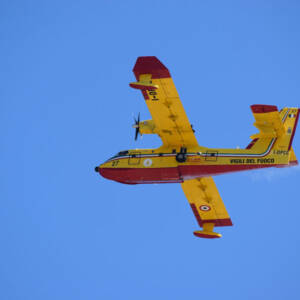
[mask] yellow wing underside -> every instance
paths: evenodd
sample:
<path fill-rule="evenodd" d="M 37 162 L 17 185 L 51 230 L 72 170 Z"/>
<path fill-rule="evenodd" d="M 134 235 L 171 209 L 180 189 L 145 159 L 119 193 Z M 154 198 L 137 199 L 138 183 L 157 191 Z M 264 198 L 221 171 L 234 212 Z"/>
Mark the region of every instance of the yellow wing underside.
<path fill-rule="evenodd" d="M 218 190 L 212 177 L 206 177 L 204 178 L 198 178 L 190 180 L 184 181 L 181 185 L 185 195 L 190 203 L 191 207 L 200 227 L 203 227 L 206 231 L 206 224 L 211 224 L 211 230 L 217 226 L 233 226 L 224 204 L 219 194 Z M 195 235 L 199 236 L 197 231 L 196 230 Z"/>
<path fill-rule="evenodd" d="M 189 147 L 198 146 L 198 144 L 190 123 L 187 117 L 173 82 L 172 78 L 163 78 L 161 79 L 153 79 L 152 82 L 158 85 L 157 91 L 147 91 L 149 98 L 146 102 L 155 124 L 159 135 L 161 137 L 164 146 L 173 146 L 178 147 L 179 145 L 183 147 Z M 156 100 L 157 97 L 160 100 Z"/>
<path fill-rule="evenodd" d="M 172 149 L 189 148 L 189 150 L 199 147 L 191 125 L 187 117 L 170 74 L 167 68 L 155 57 L 139 57 L 133 70 L 137 80 L 138 81 L 130 84 L 131 87 L 141 90 L 151 115 L 154 126 L 153 132 L 158 134 L 162 140 L 163 146 Z M 184 192 L 190 204 L 200 226 L 204 230 L 193 232 L 197 236 L 207 238 L 213 238 L 220 237 L 220 234 L 213 232 L 214 226 L 231 226 L 232 223 L 212 177 L 200 178 L 185 181 L 181 184 Z"/>
<path fill-rule="evenodd" d="M 138 59 L 134 68 L 134 72 L 138 81 L 130 84 L 132 87 L 141 89 L 155 126 L 155 132 L 159 135 L 162 140 L 164 147 L 172 147 L 178 149 L 178 147 L 196 147 L 198 144 L 192 128 L 181 102 L 175 86 L 169 72 L 164 65 L 159 62 L 156 58 L 150 57 L 146 58 L 138 58 Z"/>

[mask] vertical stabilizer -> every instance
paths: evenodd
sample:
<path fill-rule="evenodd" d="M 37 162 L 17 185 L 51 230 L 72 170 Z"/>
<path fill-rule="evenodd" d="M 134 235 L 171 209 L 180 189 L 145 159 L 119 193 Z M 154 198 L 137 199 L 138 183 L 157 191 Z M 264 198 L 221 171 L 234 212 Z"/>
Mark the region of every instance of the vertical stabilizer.
<path fill-rule="evenodd" d="M 299 116 L 299 108 L 284 108 L 279 112 L 276 106 L 266 105 L 252 105 L 251 107 L 255 120 L 254 126 L 259 129 L 259 133 L 255 134 L 251 136 L 252 142 L 246 148 L 256 150 L 264 149 L 273 139 L 276 139 L 274 146 L 274 149 L 281 151 L 290 151 L 295 133 Z"/>

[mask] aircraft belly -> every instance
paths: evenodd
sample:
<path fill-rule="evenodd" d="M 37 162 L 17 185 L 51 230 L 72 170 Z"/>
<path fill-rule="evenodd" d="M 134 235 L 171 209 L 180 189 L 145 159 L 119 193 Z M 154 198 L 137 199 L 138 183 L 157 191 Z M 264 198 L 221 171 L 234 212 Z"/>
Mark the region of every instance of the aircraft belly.
<path fill-rule="evenodd" d="M 104 177 L 108 179 L 127 184 L 132 184 L 155 183 L 178 183 L 182 182 L 177 167 L 171 167 L 167 168 L 100 168 L 100 174 Z"/>
<path fill-rule="evenodd" d="M 247 165 L 181 165 L 177 167 L 146 168 L 100 168 L 100 174 L 104 177 L 108 179 L 127 184 L 140 184 L 163 183 L 180 183 L 186 180 L 202 177 L 206 177 L 213 176 L 226 173 L 235 172 L 260 168 L 272 167 L 273 165 L 264 164 L 254 165 Z"/>
<path fill-rule="evenodd" d="M 178 167 L 182 178 L 184 180 L 192 179 L 200 177 L 206 177 L 218 175 L 226 173 L 236 172 L 246 170 L 247 170 L 270 167 L 274 166 L 275 165 L 262 164 L 258 165 L 182 165 Z"/>

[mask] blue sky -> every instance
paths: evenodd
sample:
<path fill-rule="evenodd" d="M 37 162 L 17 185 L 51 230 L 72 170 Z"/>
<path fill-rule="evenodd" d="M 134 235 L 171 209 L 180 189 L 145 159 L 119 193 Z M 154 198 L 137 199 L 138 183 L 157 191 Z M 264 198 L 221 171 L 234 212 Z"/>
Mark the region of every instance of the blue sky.
<path fill-rule="evenodd" d="M 2 169 L 0 213 L 0 298 L 4 300 L 103 299 L 194 299 L 205 297 L 212 299 L 298 299 L 300 279 L 300 237 L 299 168 L 277 169 L 224 175 L 214 178 L 234 224 L 234 227 L 219 229 L 224 238 L 217 240 L 198 239 L 191 234 L 198 226 L 180 186 L 175 184 L 127 186 L 103 179 L 94 172 L 94 167 L 120 150 L 160 146 L 160 140 L 155 136 L 145 136 L 135 143 L 132 114 L 140 112 L 143 120 L 151 117 L 140 93 L 128 87 L 128 83 L 134 80 L 132 69 L 138 56 L 155 55 L 169 68 L 189 118 L 194 125 L 199 144 L 210 147 L 245 147 L 256 130 L 249 106 L 253 104 L 269 104 L 299 107 L 300 91 L 299 79 L 300 61 L 300 5 L 298 1 L 125 1 L 55 1 L 2 1 L 0 5 L 0 46 L 1 163 Z M 300 139 L 298 131 L 294 141 L 295 154 L 300 156 Z"/>

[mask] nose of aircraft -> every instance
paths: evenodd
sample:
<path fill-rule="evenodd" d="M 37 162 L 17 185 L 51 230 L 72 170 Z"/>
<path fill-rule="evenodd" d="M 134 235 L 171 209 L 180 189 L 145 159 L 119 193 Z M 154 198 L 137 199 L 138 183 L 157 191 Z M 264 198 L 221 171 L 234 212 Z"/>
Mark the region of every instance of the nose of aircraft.
<path fill-rule="evenodd" d="M 120 169 L 116 168 L 110 168 L 104 163 L 99 166 L 96 166 L 95 168 L 95 172 L 99 173 L 101 176 L 107 179 L 116 181 L 121 182 L 123 182 L 124 178 L 124 172 L 120 171 Z"/>
<path fill-rule="evenodd" d="M 103 174 L 103 167 L 102 169 L 103 164 L 99 165 L 101 166 L 96 166 L 95 168 L 95 172 L 96 172 L 102 175 L 103 176 L 102 172 Z"/>
<path fill-rule="evenodd" d="M 106 168 L 102 168 L 102 165 L 98 166 L 95 167 L 95 172 L 99 173 L 99 174 L 105 178 L 110 179 L 109 176 L 109 174 L 106 174 L 109 172 L 106 172 Z"/>

